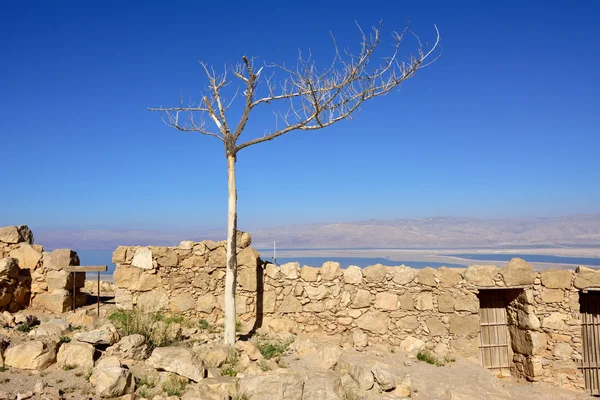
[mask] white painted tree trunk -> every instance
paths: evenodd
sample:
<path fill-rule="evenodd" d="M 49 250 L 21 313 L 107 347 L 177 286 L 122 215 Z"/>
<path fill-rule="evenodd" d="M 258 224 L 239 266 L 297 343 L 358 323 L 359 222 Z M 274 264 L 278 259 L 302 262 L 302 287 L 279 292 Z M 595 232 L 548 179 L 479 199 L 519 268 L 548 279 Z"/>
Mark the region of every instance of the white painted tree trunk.
<path fill-rule="evenodd" d="M 227 234 L 226 263 L 225 295 L 224 302 L 225 309 L 224 314 L 224 342 L 231 345 L 235 344 L 236 338 L 236 301 L 235 297 L 236 289 L 237 263 L 237 256 L 236 252 L 237 246 L 236 242 L 237 226 L 237 193 L 236 188 L 235 165 L 236 160 L 235 156 L 227 155 L 228 169 L 228 211 Z"/>

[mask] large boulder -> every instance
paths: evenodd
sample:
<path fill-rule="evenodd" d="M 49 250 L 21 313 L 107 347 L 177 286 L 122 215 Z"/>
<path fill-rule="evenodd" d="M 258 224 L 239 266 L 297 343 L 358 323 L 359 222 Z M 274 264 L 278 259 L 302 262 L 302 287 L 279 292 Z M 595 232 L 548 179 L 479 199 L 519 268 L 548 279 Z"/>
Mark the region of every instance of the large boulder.
<path fill-rule="evenodd" d="M 344 270 L 343 273 L 343 277 L 344 283 L 349 284 L 358 284 L 362 283 L 363 276 L 362 275 L 362 269 L 357 266 L 350 266 Z"/>
<path fill-rule="evenodd" d="M 34 332 L 35 337 L 38 338 L 47 337 L 59 339 L 64 333 L 68 332 L 70 328 L 70 324 L 63 320 L 59 319 L 55 319 L 41 324 Z"/>
<path fill-rule="evenodd" d="M 327 372 L 323 373 L 318 373 L 310 375 L 305 381 L 304 386 L 302 400 L 341 400 L 345 398 L 345 394 L 341 379 L 338 375 L 332 372 Z"/>
<path fill-rule="evenodd" d="M 143 335 L 139 334 L 134 334 L 123 337 L 115 344 L 106 349 L 106 354 L 118 356 L 124 359 L 143 360 L 147 357 L 148 349 Z"/>
<path fill-rule="evenodd" d="M 244 396 L 249 400 L 303 400 L 303 389 L 304 383 L 300 377 L 284 369 L 280 370 L 270 371 L 260 375 L 246 376 L 240 378 L 238 382 L 240 395 Z"/>
<path fill-rule="evenodd" d="M 499 272 L 503 277 L 506 286 L 515 286 L 530 285 L 534 282 L 536 275 L 532 265 L 528 263 L 524 260 L 519 258 L 514 258 Z"/>
<path fill-rule="evenodd" d="M 16 259 L 20 269 L 35 269 L 42 257 L 42 253 L 37 250 L 29 244 L 25 243 L 22 243 L 15 249 L 10 252 L 9 256 Z"/>
<path fill-rule="evenodd" d="M 91 344 L 76 342 L 66 343 L 60 346 L 57 356 L 57 362 L 62 366 L 70 365 L 75 366 L 82 367 L 86 369 L 91 369 L 94 365 L 95 348 Z"/>
<path fill-rule="evenodd" d="M 135 250 L 133 258 L 131 264 L 135 267 L 142 269 L 152 270 L 156 266 L 153 262 L 152 255 L 152 251 L 147 247 L 140 247 Z"/>
<path fill-rule="evenodd" d="M 329 281 L 333 280 L 339 276 L 342 272 L 340 268 L 340 264 L 337 262 L 333 262 L 329 261 L 324 263 L 323 264 L 320 271 L 322 277 L 324 281 Z"/>
<path fill-rule="evenodd" d="M 389 269 L 381 264 L 377 264 L 373 265 L 367 267 L 362 270 L 363 276 L 366 281 L 370 283 L 374 283 L 381 282 L 385 279 Z"/>
<path fill-rule="evenodd" d="M 600 271 L 595 270 L 587 267 L 579 266 L 576 270 L 574 284 L 575 287 L 579 289 L 590 287 L 600 287 Z"/>
<path fill-rule="evenodd" d="M 53 343 L 47 343 L 35 340 L 10 346 L 5 352 L 4 356 L 6 365 L 15 368 L 20 369 L 41 370 L 46 368 L 56 361 L 56 345 Z"/>
<path fill-rule="evenodd" d="M 361 390 L 369 390 L 374 387 L 375 380 L 372 371 L 372 366 L 366 359 L 354 354 L 348 353 L 342 355 L 338 363 L 337 371 L 341 374 L 349 374 L 357 383 Z"/>
<path fill-rule="evenodd" d="M 68 290 L 62 289 L 58 289 L 51 292 L 41 293 L 35 296 L 32 302 L 33 306 L 41 308 L 54 313 L 62 313 L 72 308 L 72 297 Z M 80 298 L 78 298 L 76 303 L 80 304 Z"/>
<path fill-rule="evenodd" d="M 48 270 L 62 270 L 69 266 L 77 266 L 80 262 L 77 253 L 69 249 L 58 249 L 51 252 L 43 252 L 43 266 Z"/>
<path fill-rule="evenodd" d="M 481 287 L 488 287 L 495 286 L 495 278 L 498 272 L 498 268 L 493 265 L 474 265 L 467 268 L 464 273 L 464 277 L 467 282 L 468 283 L 474 286 Z"/>
<path fill-rule="evenodd" d="M 541 284 L 547 288 L 554 289 L 570 289 L 572 286 L 573 275 L 572 271 L 566 270 L 545 270 L 541 272 Z"/>
<path fill-rule="evenodd" d="M 131 373 L 128 369 L 124 368 L 116 357 L 109 357 L 106 359 L 100 360 L 93 372 L 89 380 L 96 388 L 96 396 L 112 398 L 131 393 L 135 390 L 135 382 Z"/>
<path fill-rule="evenodd" d="M 189 350 L 181 347 L 162 347 L 154 349 L 151 356 L 147 361 L 148 364 L 156 369 L 171 372 L 187 378 L 195 382 L 201 381 L 205 376 L 205 368 L 202 361 Z"/>
<path fill-rule="evenodd" d="M 34 242 L 32 231 L 25 225 L 21 225 L 19 226 L 9 226 L 0 228 L 0 242 L 11 244 L 14 244 L 24 242 L 30 244 Z"/>
<path fill-rule="evenodd" d="M 371 310 L 360 316 L 355 322 L 357 326 L 362 329 L 370 332 L 379 334 L 383 334 L 387 333 L 387 328 L 389 319 L 388 314 L 383 312 Z"/>
<path fill-rule="evenodd" d="M 74 335 L 74 339 L 81 342 L 89 343 L 95 345 L 111 345 L 115 343 L 119 340 L 119 335 L 116 329 L 113 325 L 109 323 L 104 325 L 100 328 L 85 332 L 78 333 Z"/>

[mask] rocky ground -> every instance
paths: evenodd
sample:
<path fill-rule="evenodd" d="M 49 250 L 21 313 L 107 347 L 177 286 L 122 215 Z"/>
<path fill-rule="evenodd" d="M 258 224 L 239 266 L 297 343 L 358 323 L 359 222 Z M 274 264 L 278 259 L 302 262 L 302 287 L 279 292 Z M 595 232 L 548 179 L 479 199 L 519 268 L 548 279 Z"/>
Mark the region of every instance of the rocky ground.
<path fill-rule="evenodd" d="M 0 314 L 0 399 L 98 399 L 102 398 L 192 400 L 257 400 L 278 399 L 301 400 L 416 399 L 471 400 L 480 399 L 567 400 L 588 399 L 587 394 L 559 389 L 548 385 L 519 382 L 512 378 L 498 378 L 471 361 L 460 359 L 436 360 L 413 349 L 377 346 L 366 346 L 366 339 L 358 335 L 350 341 L 334 337 L 297 336 L 284 332 L 258 332 L 249 336 L 240 325 L 241 340 L 233 347 L 222 346 L 220 327 L 207 322 L 162 314 L 146 315 L 133 312 L 118 312 L 109 301 L 102 305 L 100 318 L 95 315 L 95 305 L 90 305 L 72 313 L 53 315 L 29 311 L 16 314 Z M 105 285 L 102 290 L 110 293 L 111 285 Z"/>

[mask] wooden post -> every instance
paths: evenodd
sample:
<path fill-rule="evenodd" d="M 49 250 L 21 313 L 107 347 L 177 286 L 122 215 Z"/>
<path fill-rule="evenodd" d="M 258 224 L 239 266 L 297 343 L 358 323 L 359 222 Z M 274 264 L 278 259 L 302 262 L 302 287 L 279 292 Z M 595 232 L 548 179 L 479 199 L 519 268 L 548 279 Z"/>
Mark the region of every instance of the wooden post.
<path fill-rule="evenodd" d="M 98 270 L 97 275 L 97 314 L 99 318 L 100 316 L 100 273 Z"/>
<path fill-rule="evenodd" d="M 72 273 L 73 284 L 72 303 L 72 310 L 74 313 L 76 306 L 76 296 L 75 291 L 76 293 L 76 273 L 74 270 Z"/>

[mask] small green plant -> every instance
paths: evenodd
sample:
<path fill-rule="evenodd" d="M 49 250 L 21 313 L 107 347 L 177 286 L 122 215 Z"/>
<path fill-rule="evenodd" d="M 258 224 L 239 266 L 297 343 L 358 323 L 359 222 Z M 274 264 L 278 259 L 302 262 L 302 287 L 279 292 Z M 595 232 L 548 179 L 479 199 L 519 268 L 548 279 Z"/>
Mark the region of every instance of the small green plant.
<path fill-rule="evenodd" d="M 88 369 L 83 377 L 84 377 L 85 380 L 89 382 L 89 380 L 91 376 L 93 371 L 92 369 Z"/>
<path fill-rule="evenodd" d="M 168 378 L 162 385 L 162 390 L 170 396 L 181 396 L 186 387 L 187 383 L 180 379 L 172 378 Z"/>
<path fill-rule="evenodd" d="M 72 364 L 64 364 L 62 368 L 63 370 L 68 371 L 72 370 L 76 368 L 77 368 L 77 366 Z"/>
<path fill-rule="evenodd" d="M 244 394 L 239 394 L 235 396 L 231 399 L 234 400 L 249 400 L 249 398 Z"/>
<path fill-rule="evenodd" d="M 198 329 L 202 331 L 206 331 L 210 330 L 210 326 L 209 322 L 204 319 L 202 319 L 198 321 Z"/>
<path fill-rule="evenodd" d="M 451 363 L 456 361 L 456 358 L 451 356 L 448 356 L 444 358 L 444 362 L 447 363 Z"/>
<path fill-rule="evenodd" d="M 152 396 L 151 389 L 146 386 L 140 386 L 137 392 L 138 395 L 143 398 L 151 398 Z"/>
<path fill-rule="evenodd" d="M 224 376 L 236 377 L 237 376 L 237 372 L 234 368 L 230 367 L 226 367 L 221 369 L 221 375 Z"/>
<path fill-rule="evenodd" d="M 0 368 L 0 372 L 3 372 L 8 371 L 8 368 L 3 366 L 1 367 Z"/>
<path fill-rule="evenodd" d="M 172 329 L 173 324 L 180 325 L 186 321 L 183 316 L 166 316 L 162 313 L 145 313 L 138 309 L 134 310 L 114 312 L 108 316 L 109 320 L 115 325 L 121 336 L 126 336 L 134 334 L 141 334 L 146 340 L 150 351 L 154 348 L 168 346 L 172 344 L 180 342 L 182 338 L 178 330 Z"/>
<path fill-rule="evenodd" d="M 271 370 L 271 368 L 269 364 L 266 360 L 261 360 L 261 362 L 259 364 L 260 367 L 263 372 L 265 372 Z"/>
<path fill-rule="evenodd" d="M 80 325 L 75 325 L 77 326 L 73 326 L 70 328 L 74 331 L 77 331 L 82 329 L 82 326 Z"/>
<path fill-rule="evenodd" d="M 445 363 L 440 362 L 433 356 L 430 353 L 426 352 L 419 352 L 417 355 L 417 360 L 422 361 L 432 365 L 441 366 L 445 365 L 443 364 Z"/>
<path fill-rule="evenodd" d="M 149 388 L 154 388 L 156 385 L 156 381 L 154 377 L 147 375 L 141 377 L 138 382 L 138 386 L 145 386 Z"/>
<path fill-rule="evenodd" d="M 241 332 L 243 328 L 243 323 L 240 321 L 236 321 L 236 332 Z"/>
<path fill-rule="evenodd" d="M 358 400 L 359 396 L 355 393 L 349 388 L 347 388 L 344 393 L 344 400 Z"/>
<path fill-rule="evenodd" d="M 278 357 L 285 353 L 290 343 L 282 343 L 284 344 L 273 342 L 268 341 L 264 342 L 258 344 L 257 347 L 260 352 L 264 358 L 268 360 L 273 358 Z"/>
<path fill-rule="evenodd" d="M 60 342 L 63 343 L 67 343 L 71 342 L 72 339 L 71 338 L 66 336 L 62 336 L 60 339 Z"/>
<path fill-rule="evenodd" d="M 23 333 L 27 333 L 31 331 L 32 327 L 29 324 L 25 323 L 20 323 L 22 324 L 17 325 L 16 330 Z"/>

